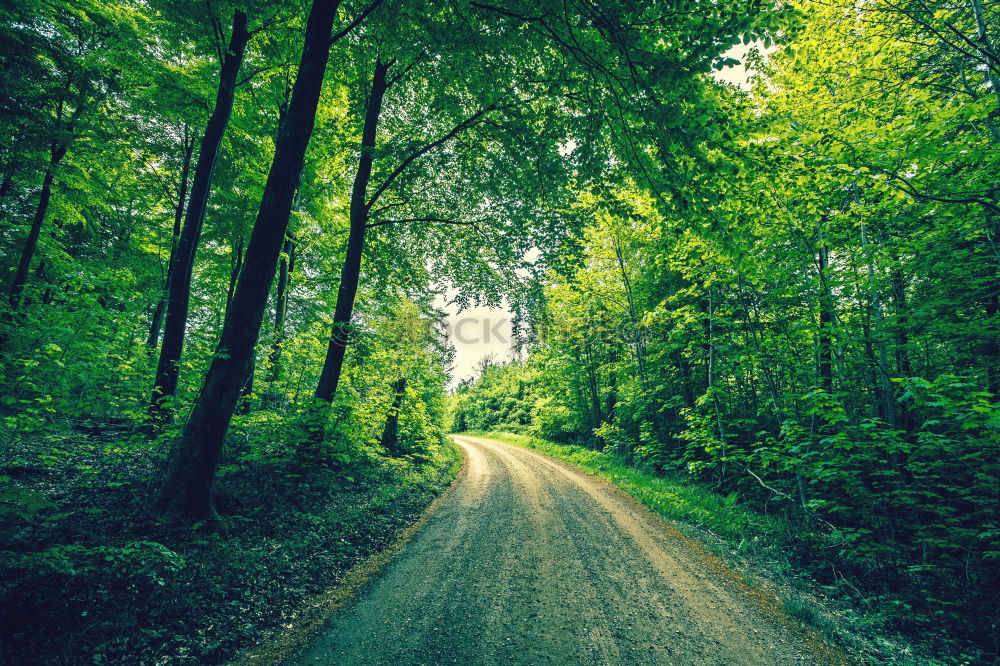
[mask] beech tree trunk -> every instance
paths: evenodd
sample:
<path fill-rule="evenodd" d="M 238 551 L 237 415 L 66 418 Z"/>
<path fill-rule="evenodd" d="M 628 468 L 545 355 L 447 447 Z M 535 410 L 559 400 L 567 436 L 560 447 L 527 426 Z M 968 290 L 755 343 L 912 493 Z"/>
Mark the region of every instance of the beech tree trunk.
<path fill-rule="evenodd" d="M 833 314 L 832 297 L 828 282 L 828 249 L 825 243 L 820 246 L 818 254 L 818 264 L 821 288 L 820 298 L 820 307 L 818 353 L 818 374 L 821 387 L 828 393 L 833 393 L 833 344 L 831 330 L 833 323 Z"/>
<path fill-rule="evenodd" d="M 295 253 L 295 242 L 291 235 L 286 235 L 279 265 L 279 270 L 275 300 L 274 336 L 270 350 L 268 382 L 275 383 L 280 377 L 281 350 L 284 340 L 285 323 L 287 308 L 289 286 L 291 274 L 294 269 Z"/>
<path fill-rule="evenodd" d="M 222 64 L 215 106 L 204 133 L 196 166 L 185 220 L 178 239 L 172 250 L 169 265 L 166 310 L 163 337 L 150 404 L 150 414 L 155 422 L 164 422 L 171 418 L 170 400 L 176 392 L 190 299 L 190 289 L 195 256 L 201 233 L 215 164 L 221 144 L 232 110 L 237 76 L 242 63 L 246 44 L 250 36 L 247 30 L 247 16 L 243 11 L 235 10 L 230 41 Z"/>
<path fill-rule="evenodd" d="M 160 331 L 161 331 L 166 308 L 166 287 L 169 283 L 169 264 L 168 266 L 168 274 L 164 281 L 164 288 L 162 293 L 153 310 L 150 321 L 150 325 L 146 343 L 150 357 L 154 353 L 159 342 Z"/>
<path fill-rule="evenodd" d="M 651 395 L 646 364 L 646 350 L 645 343 L 639 324 L 634 295 L 626 264 L 625 257 L 618 239 L 614 238 L 614 249 L 626 295 L 631 327 L 631 334 L 635 336 L 632 345 L 636 361 L 639 381 L 647 402 L 645 409 L 656 434 L 661 432 L 660 419 L 656 409 L 652 408 L 649 399 Z M 615 378 L 613 372 L 611 378 L 612 386 L 608 401 L 608 422 L 614 422 L 614 393 L 616 389 L 614 385 Z"/>
<path fill-rule="evenodd" d="M 190 167 L 194 145 L 193 141 L 188 139 L 188 132 L 185 124 L 185 152 L 178 192 L 178 199 L 175 208 L 171 240 L 171 257 L 178 242 L 182 226 L 190 174 Z M 170 273 L 171 263 L 168 258 L 167 273 L 161 294 L 153 313 L 147 343 L 148 348 L 155 349 L 159 341 L 159 337 L 166 309 L 167 290 L 170 283 Z"/>
<path fill-rule="evenodd" d="M 393 401 L 388 414 L 381 439 L 381 443 L 384 449 L 391 455 L 398 455 L 404 452 L 399 449 L 398 434 L 398 425 L 399 413 L 403 399 L 405 395 L 406 379 L 401 377 L 393 385 Z"/>
<path fill-rule="evenodd" d="M 231 315 L 231 309 L 236 287 L 243 268 L 244 257 L 243 253 L 244 239 L 242 234 L 233 246 L 231 256 L 231 272 L 226 304 L 224 320 L 228 320 Z M 255 340 L 253 350 L 238 398 L 235 413 L 241 415 L 249 414 L 251 410 L 251 398 L 257 357 Z"/>
<path fill-rule="evenodd" d="M 258 214 L 248 244 L 244 265 L 233 299 L 232 315 L 225 322 L 218 347 L 181 439 L 173 453 L 167 474 L 158 496 L 158 504 L 164 511 L 204 520 L 217 520 L 212 491 L 218 460 L 259 332 L 290 216 L 293 198 L 312 131 L 330 49 L 332 27 L 340 0 L 314 0 L 307 23 L 304 46 L 288 112 L 280 131 Z"/>
<path fill-rule="evenodd" d="M 51 197 L 55 168 L 65 155 L 67 151 L 67 146 L 53 144 L 50 150 L 50 159 L 44 174 L 38 203 L 33 219 L 9 293 L 8 297 L 11 307 L 16 308 L 19 304 L 21 294 L 26 284 L 31 262 L 34 256 Z"/>
<path fill-rule="evenodd" d="M 366 110 L 358 168 L 353 186 L 349 213 L 350 229 L 330 340 L 324 364 L 314 396 L 313 404 L 305 421 L 308 442 L 316 442 L 322 439 L 327 410 L 335 395 L 350 335 L 350 324 L 359 282 L 366 229 L 369 217 L 369 209 L 366 201 L 368 185 L 371 177 L 377 128 L 384 95 L 388 86 L 386 76 L 392 64 L 378 61 L 375 66 L 371 91 Z"/>
<path fill-rule="evenodd" d="M 71 137 L 60 142 L 53 140 L 50 146 L 50 158 L 44 174 L 37 207 L 33 219 L 8 296 L 10 304 L 15 310 L 20 303 L 20 296 L 26 284 L 31 262 L 34 256 L 51 199 L 55 170 L 66 154 L 77 123 L 80 119 L 86 106 L 88 84 L 80 85 L 74 110 L 61 128 L 65 137 Z M 56 114 L 57 125 L 64 122 L 65 97 L 57 103 Z"/>

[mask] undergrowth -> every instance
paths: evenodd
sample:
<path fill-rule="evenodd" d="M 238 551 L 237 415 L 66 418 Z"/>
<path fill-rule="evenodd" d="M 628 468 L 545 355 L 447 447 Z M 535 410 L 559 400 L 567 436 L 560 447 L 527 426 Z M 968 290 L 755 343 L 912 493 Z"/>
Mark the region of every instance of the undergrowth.
<path fill-rule="evenodd" d="M 228 534 L 204 534 L 157 519 L 149 507 L 165 457 L 162 451 L 123 447 L 119 455 L 109 453 L 127 433 L 106 433 L 100 438 L 68 430 L 38 442 L 37 451 L 50 451 L 56 435 L 62 463 L 33 457 L 30 441 L 21 441 L 17 455 L 0 459 L 0 508 L 12 509 L 0 512 L 0 626 L 0 664 L 223 663 L 291 616 L 309 598 L 333 586 L 347 569 L 390 544 L 456 475 L 462 458 L 449 442 L 420 455 L 394 459 L 368 454 L 341 466 L 304 469 L 291 464 L 279 445 L 257 442 L 249 449 L 244 442 L 230 441 L 216 500 Z M 96 448 L 105 464 L 95 468 L 81 463 Z M 118 462 L 110 477 L 108 460 Z"/>

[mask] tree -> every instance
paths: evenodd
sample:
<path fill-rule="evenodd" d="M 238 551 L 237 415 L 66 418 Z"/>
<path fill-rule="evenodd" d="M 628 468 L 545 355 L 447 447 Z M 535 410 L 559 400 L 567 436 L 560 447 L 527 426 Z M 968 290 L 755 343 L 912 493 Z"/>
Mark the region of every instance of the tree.
<path fill-rule="evenodd" d="M 27 177 L 16 173 L 24 161 L 31 165 L 22 151 L 43 148 L 44 156 L 40 183 L 29 227 L 8 292 L 8 301 L 12 309 L 18 310 L 50 205 L 57 171 L 72 145 L 99 115 L 99 107 L 117 85 L 120 55 L 113 48 L 125 44 L 141 49 L 130 15 L 99 3 L 92 3 L 75 15 L 64 15 L 56 8 L 45 5 L 36 12 L 30 7 L 16 3 L 4 12 L 4 49 L 0 54 L 7 74 L 23 81 L 35 80 L 32 86 L 8 88 L 15 94 L 4 99 L 5 113 L 4 129 L 9 141 L 5 157 L 4 189 L 10 191 L 16 179 Z"/>
<path fill-rule="evenodd" d="M 163 338 L 158 361 L 150 409 L 155 420 L 164 421 L 172 411 L 169 404 L 177 390 L 179 363 L 183 347 L 195 254 L 201 233 L 210 192 L 215 163 L 232 110 L 237 79 L 250 33 L 247 28 L 247 14 L 237 9 L 233 16 L 229 42 L 220 68 L 218 89 L 213 112 L 206 126 L 201 142 L 185 219 L 171 249 L 166 292 L 166 312 Z"/>
<path fill-rule="evenodd" d="M 217 518 L 212 490 L 218 459 L 258 335 L 268 295 L 287 228 L 294 195 L 312 131 L 331 44 L 331 32 L 340 0 L 314 0 L 306 26 L 304 46 L 287 113 L 281 128 L 257 217 L 247 248 L 245 262 L 233 299 L 232 315 L 225 322 L 216 353 L 174 454 L 157 502 L 164 511 L 215 522 Z M 363 12 L 348 30 L 365 18 Z"/>

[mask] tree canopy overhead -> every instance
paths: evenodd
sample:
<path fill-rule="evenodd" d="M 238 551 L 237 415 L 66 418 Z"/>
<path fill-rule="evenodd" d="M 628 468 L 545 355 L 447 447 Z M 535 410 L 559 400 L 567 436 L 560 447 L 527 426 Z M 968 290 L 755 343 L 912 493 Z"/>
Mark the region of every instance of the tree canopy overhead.
<path fill-rule="evenodd" d="M 636 466 L 685 477 L 788 522 L 788 547 L 822 583 L 856 582 L 867 598 L 885 599 L 896 627 L 945 630 L 991 649 L 996 584 L 1000 361 L 1000 8 L 980 0 L 906 0 L 767 2 L 536 0 L 312 0 L 308 3 L 205 0 L 13 0 L 0 7 L 0 344 L 0 494 L 0 521 L 32 521 L 46 495 L 16 471 L 56 468 L 118 493 L 165 522 L 225 532 L 235 504 L 226 486 L 228 476 L 281 470 L 282 483 L 349 484 L 378 474 L 423 474 L 445 458 L 447 431 L 505 429 L 606 451 Z M 481 363 L 480 376 L 446 392 L 454 351 L 440 306 L 444 294 L 452 307 L 507 304 L 516 314 L 518 357 Z M 752 83 L 745 90 L 716 79 L 738 44 L 748 46 Z M 51 541 L 0 543 L 2 553 L 46 552 L 62 546 Z M 116 432 L 113 440 L 72 439 L 81 427 Z"/>

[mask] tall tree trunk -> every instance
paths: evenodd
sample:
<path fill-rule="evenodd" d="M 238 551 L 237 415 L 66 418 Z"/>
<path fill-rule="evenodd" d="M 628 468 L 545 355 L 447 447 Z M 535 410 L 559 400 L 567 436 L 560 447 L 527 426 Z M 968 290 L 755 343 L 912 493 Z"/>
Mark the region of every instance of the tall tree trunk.
<path fill-rule="evenodd" d="M 278 281 L 276 286 L 275 305 L 274 334 L 269 357 L 269 369 L 268 382 L 272 384 L 278 380 L 280 375 L 281 351 L 284 339 L 290 277 L 294 269 L 295 255 L 295 244 L 294 239 L 289 233 L 285 239 L 280 260 Z"/>
<path fill-rule="evenodd" d="M 818 254 L 818 263 L 820 282 L 820 293 L 819 297 L 820 309 L 818 351 L 818 375 L 821 387 L 828 393 L 833 393 L 833 345 L 831 331 L 833 324 L 833 313 L 832 296 L 829 285 L 828 274 L 828 249 L 825 242 L 821 242 Z"/>
<path fill-rule="evenodd" d="M 166 292 L 165 288 L 169 281 L 169 265 L 168 268 L 168 274 L 164 282 L 164 287 L 151 315 L 149 328 L 146 343 L 150 357 L 154 353 L 158 345 L 160 332 L 162 328 L 166 307 Z"/>
<path fill-rule="evenodd" d="M 211 188 L 211 181 L 220 146 L 232 111 L 237 76 L 242 63 L 246 44 L 250 36 L 247 30 L 247 15 L 237 9 L 234 13 L 230 41 L 221 67 L 215 107 L 207 125 L 202 139 L 185 220 L 178 240 L 171 253 L 168 275 L 167 301 L 163 337 L 150 404 L 150 413 L 156 423 L 171 419 L 170 399 L 176 393 L 190 298 L 190 289 L 195 256 L 201 233 L 206 208 Z"/>
<path fill-rule="evenodd" d="M 585 422 L 593 422 L 593 416 L 591 412 L 591 403 L 586 397 L 583 385 L 580 380 L 580 372 L 572 372 L 572 379 L 579 408 L 584 417 Z M 577 368 L 584 368 L 583 360 L 578 347 L 574 345 L 572 348 L 573 354 L 573 360 Z"/>
<path fill-rule="evenodd" d="M 876 275 L 873 258 L 869 246 L 865 224 L 862 222 L 860 228 L 862 246 L 866 259 L 869 281 L 869 290 L 871 306 L 875 323 L 875 331 L 879 351 L 878 364 L 880 383 L 883 395 L 883 416 L 886 422 L 894 426 L 898 425 L 896 405 L 890 374 L 890 369 L 888 363 L 888 344 L 884 330 L 884 317 L 880 294 L 876 280 Z"/>
<path fill-rule="evenodd" d="M 378 61 L 375 66 L 364 122 L 360 158 L 353 186 L 349 213 L 350 229 L 339 289 L 331 335 L 324 364 L 305 425 L 308 432 L 308 442 L 315 442 L 322 439 L 327 409 L 335 396 L 350 335 L 350 325 L 359 282 L 369 209 L 366 201 L 368 186 L 371 176 L 378 123 L 384 95 L 388 85 L 386 75 L 393 62 L 385 63 Z"/>
<path fill-rule="evenodd" d="M 229 318 L 236 286 L 243 267 L 243 262 L 244 258 L 243 253 L 244 239 L 242 234 L 234 244 L 231 253 L 231 269 L 229 285 L 227 290 L 227 294 L 224 320 Z"/>
<path fill-rule="evenodd" d="M 34 256 L 51 197 L 55 169 L 67 152 L 67 148 L 65 144 L 58 145 L 53 143 L 50 149 L 50 158 L 44 174 L 39 199 L 30 229 L 23 248 L 19 264 L 9 291 L 8 297 L 10 305 L 15 309 L 19 304 L 20 296 L 26 284 L 31 262 Z"/>
<path fill-rule="evenodd" d="M 60 142 L 53 140 L 50 146 L 50 158 L 44 174 L 39 200 L 18 266 L 8 294 L 10 305 L 15 309 L 19 306 L 21 293 L 26 285 L 31 262 L 34 256 L 51 197 L 56 168 L 66 154 L 76 126 L 86 106 L 86 85 L 81 85 L 74 110 L 61 129 L 66 137 L 71 137 Z M 61 125 L 64 121 L 65 97 L 58 102 L 56 110 L 56 122 Z"/>
<path fill-rule="evenodd" d="M 226 305 L 224 321 L 230 319 L 232 303 L 239 277 L 241 275 L 244 263 L 244 237 L 240 235 L 233 247 L 231 254 L 231 273 Z M 257 340 L 255 340 L 250 362 L 249 362 L 246 375 L 243 380 L 237 402 L 235 413 L 241 415 L 245 415 L 250 413 L 253 384 L 257 358 L 256 347 Z"/>
<path fill-rule="evenodd" d="M 237 402 L 235 413 L 241 415 L 246 415 L 250 413 L 252 405 L 252 398 L 257 360 L 257 344 L 260 338 L 258 333 L 247 372 Z M 233 266 L 226 304 L 226 318 L 228 318 L 238 279 L 243 267 L 244 258 L 243 251 L 244 239 L 242 234 L 234 247 L 232 256 Z M 286 260 L 283 256 L 280 264 L 278 293 L 276 299 L 283 311 L 284 288 L 281 282 L 283 278 L 287 285 L 287 271 Z M 290 91 L 286 88 L 285 101 L 279 106 L 278 121 L 279 133 L 287 114 Z M 292 210 L 297 212 L 299 197 L 299 183 L 296 183 L 296 195 L 293 198 Z M 288 241 L 288 235 L 286 234 L 286 246 Z"/>
<path fill-rule="evenodd" d="M 194 143 L 188 136 L 187 126 L 185 124 L 184 153 L 184 158 L 178 192 L 178 198 L 175 206 L 170 248 L 171 256 L 172 256 L 179 239 L 182 226 L 188 187 L 191 161 L 193 153 Z M 170 282 L 170 273 L 171 263 L 168 257 L 167 274 L 163 284 L 160 297 L 154 310 L 147 339 L 147 345 L 151 350 L 156 348 L 163 323 L 163 318 L 166 312 L 167 292 Z"/>
<path fill-rule="evenodd" d="M 599 427 L 603 421 L 597 372 L 598 373 L 591 344 L 589 340 L 585 342 L 584 348 L 586 360 L 586 369 L 590 394 L 591 405 L 593 414 L 592 429 Z"/>
<path fill-rule="evenodd" d="M 403 399 L 405 395 L 406 377 L 397 380 L 393 385 L 393 401 L 388 414 L 381 439 L 381 443 L 384 449 L 391 455 L 398 455 L 402 453 L 399 447 L 398 436 L 398 425 L 399 413 Z"/>
<path fill-rule="evenodd" d="M 217 349 L 183 434 L 172 456 L 169 469 L 158 496 L 158 504 L 165 511 L 210 520 L 217 518 L 212 496 L 212 489 L 219 457 L 260 328 L 290 215 L 294 195 L 313 127 L 331 44 L 331 31 L 340 0 L 314 0 L 307 23 L 304 46 L 287 116 L 281 128 L 258 214 L 249 241 L 244 266 L 233 300 L 232 316 L 225 322 Z"/>
<path fill-rule="evenodd" d="M 656 409 L 652 408 L 652 391 L 650 391 L 645 357 L 646 349 L 643 334 L 640 329 L 634 295 L 623 252 L 617 237 L 613 239 L 614 250 L 625 290 L 633 339 L 632 344 L 636 360 L 638 377 L 643 391 L 644 410 L 647 414 L 653 427 L 653 431 L 657 434 L 661 433 L 660 420 Z M 613 408 L 609 396 L 609 422 L 613 421 L 614 417 Z M 612 372 L 612 383 L 615 378 Z"/>

